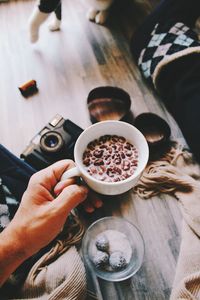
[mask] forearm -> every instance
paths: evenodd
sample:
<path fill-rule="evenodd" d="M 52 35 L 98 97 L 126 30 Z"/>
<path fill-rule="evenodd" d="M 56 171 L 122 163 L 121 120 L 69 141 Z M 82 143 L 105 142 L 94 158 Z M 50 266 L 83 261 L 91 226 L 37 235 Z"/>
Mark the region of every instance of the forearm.
<path fill-rule="evenodd" d="M 17 268 L 20 265 L 28 258 L 24 249 L 17 236 L 17 234 L 13 229 L 8 226 L 0 235 L 0 285 L 1 287 L 8 278 Z"/>

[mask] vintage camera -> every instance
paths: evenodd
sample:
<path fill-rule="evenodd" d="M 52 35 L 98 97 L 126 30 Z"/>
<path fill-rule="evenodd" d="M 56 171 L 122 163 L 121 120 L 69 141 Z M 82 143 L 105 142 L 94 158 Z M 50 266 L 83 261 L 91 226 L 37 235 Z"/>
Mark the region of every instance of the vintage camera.
<path fill-rule="evenodd" d="M 42 169 L 59 160 L 68 158 L 69 159 L 74 159 L 74 146 L 77 139 L 83 130 L 83 129 L 78 126 L 68 119 L 65 119 L 61 116 L 57 114 L 36 136 L 34 136 L 30 143 L 20 156 L 27 163 L 37 170 Z"/>

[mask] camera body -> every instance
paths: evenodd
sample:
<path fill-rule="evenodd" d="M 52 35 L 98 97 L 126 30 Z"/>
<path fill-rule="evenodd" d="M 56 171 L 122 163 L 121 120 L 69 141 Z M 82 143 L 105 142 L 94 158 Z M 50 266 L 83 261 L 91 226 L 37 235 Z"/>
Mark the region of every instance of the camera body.
<path fill-rule="evenodd" d="M 20 156 L 23 160 L 37 170 L 40 170 L 46 167 L 59 160 L 66 159 L 74 159 L 74 146 L 77 139 L 83 130 L 83 129 L 68 119 L 65 119 L 61 116 L 58 113 L 53 119 L 49 121 L 47 125 L 36 135 L 32 139 L 29 144 Z"/>

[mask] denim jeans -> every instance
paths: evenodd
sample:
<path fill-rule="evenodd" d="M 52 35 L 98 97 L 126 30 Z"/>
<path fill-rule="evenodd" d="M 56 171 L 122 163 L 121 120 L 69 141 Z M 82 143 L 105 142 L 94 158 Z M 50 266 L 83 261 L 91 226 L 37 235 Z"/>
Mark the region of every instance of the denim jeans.
<path fill-rule="evenodd" d="M 26 189 L 29 180 L 31 176 L 32 175 L 37 171 L 33 169 L 33 168 L 14 155 L 10 152 L 3 146 L 0 143 L 0 177 L 2 180 L 3 184 L 5 184 L 14 196 L 19 203 L 20 203 L 22 195 Z"/>

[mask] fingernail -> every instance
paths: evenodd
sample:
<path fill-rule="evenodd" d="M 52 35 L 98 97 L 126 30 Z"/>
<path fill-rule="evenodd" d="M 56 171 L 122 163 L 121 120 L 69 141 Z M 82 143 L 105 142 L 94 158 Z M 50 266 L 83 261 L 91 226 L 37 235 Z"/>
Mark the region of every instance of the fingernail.
<path fill-rule="evenodd" d="M 87 213 L 90 213 L 94 212 L 94 207 L 90 205 L 85 205 L 84 208 Z"/>
<path fill-rule="evenodd" d="M 94 206 L 97 208 L 99 208 L 103 206 L 103 203 L 101 199 L 95 199 L 93 202 Z"/>

